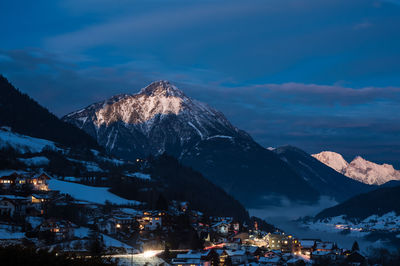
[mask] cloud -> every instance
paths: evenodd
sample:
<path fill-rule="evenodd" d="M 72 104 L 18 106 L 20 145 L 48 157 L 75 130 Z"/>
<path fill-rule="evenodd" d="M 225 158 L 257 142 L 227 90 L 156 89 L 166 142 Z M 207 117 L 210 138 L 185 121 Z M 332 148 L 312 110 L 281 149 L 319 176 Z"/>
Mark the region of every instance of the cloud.
<path fill-rule="evenodd" d="M 172 9 L 165 8 L 153 10 L 143 14 L 133 14 L 122 17 L 114 17 L 104 22 L 95 24 L 76 31 L 63 34 L 52 37 L 45 40 L 45 46 L 51 49 L 60 50 L 80 50 L 102 45 L 109 45 L 122 44 L 127 45 L 134 43 L 143 42 L 142 38 L 147 38 L 151 36 L 157 37 L 158 35 L 165 36 L 172 30 L 181 30 L 189 28 L 196 24 L 215 22 L 223 20 L 228 16 L 242 16 L 250 12 L 259 12 L 259 0 L 252 4 L 243 4 L 237 1 L 228 4 L 223 1 L 219 3 L 212 3 L 206 2 L 207 4 L 176 7 Z"/>
<path fill-rule="evenodd" d="M 354 25 L 353 29 L 355 30 L 359 30 L 369 28 L 373 26 L 373 24 L 369 22 L 361 22 L 363 23 L 359 23 L 355 25 Z"/>
<path fill-rule="evenodd" d="M 400 98 L 400 87 L 374 87 L 350 88 L 337 85 L 328 85 L 308 84 L 288 82 L 290 83 L 276 84 L 272 84 L 260 85 L 266 89 L 265 96 L 269 98 L 272 94 L 276 96 L 280 94 L 289 101 L 295 101 L 314 105 L 339 104 L 343 105 L 362 104 L 377 100 L 393 100 L 393 98 Z"/>

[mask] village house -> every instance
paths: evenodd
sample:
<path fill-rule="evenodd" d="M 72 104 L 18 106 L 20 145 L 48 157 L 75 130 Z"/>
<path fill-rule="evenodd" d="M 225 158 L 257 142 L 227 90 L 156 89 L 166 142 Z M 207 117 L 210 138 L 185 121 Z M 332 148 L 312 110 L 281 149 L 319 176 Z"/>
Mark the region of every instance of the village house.
<path fill-rule="evenodd" d="M 310 261 L 308 261 L 302 257 L 296 256 L 294 256 L 294 257 L 286 261 L 287 265 L 289 266 L 293 266 L 304 265 L 309 262 Z"/>
<path fill-rule="evenodd" d="M 311 257 L 310 257 L 313 261 L 321 263 L 328 261 L 333 261 L 337 259 L 337 254 L 331 251 L 318 251 L 316 250 L 311 253 Z"/>
<path fill-rule="evenodd" d="M 224 221 L 223 221 L 216 223 L 211 226 L 212 230 L 220 234 L 225 236 L 228 235 L 230 226 L 230 224 Z"/>
<path fill-rule="evenodd" d="M 51 232 L 54 236 L 54 240 L 58 241 L 72 239 L 74 236 L 74 230 L 73 226 L 70 222 L 62 220 L 48 219 L 43 222 L 43 223 L 39 225 L 38 229 L 40 233 L 47 232 Z"/>
<path fill-rule="evenodd" d="M 42 191 L 47 191 L 49 190 L 48 185 L 48 180 L 52 179 L 50 177 L 50 176 L 43 172 L 43 173 L 33 175 L 32 177 L 28 179 L 29 185 L 30 183 L 33 190 Z"/>
<path fill-rule="evenodd" d="M 94 223 L 97 225 L 99 231 L 103 232 L 104 233 L 113 235 L 114 234 L 117 232 L 116 224 L 114 220 L 115 219 L 109 218 L 105 218 L 107 219 L 101 218 Z"/>
<path fill-rule="evenodd" d="M 315 251 L 335 252 L 337 249 L 337 247 L 335 243 L 331 242 L 325 242 L 317 241 L 315 247 Z"/>
<path fill-rule="evenodd" d="M 301 254 L 305 255 L 309 257 L 310 257 L 313 251 L 315 250 L 316 244 L 317 241 L 312 239 L 304 239 L 299 241 L 301 246 Z"/>
<path fill-rule="evenodd" d="M 282 248 L 282 252 L 295 254 L 296 255 L 300 255 L 301 253 L 301 248 L 299 240 L 294 237 L 291 235 L 285 235 L 287 236 L 283 239 Z"/>
<path fill-rule="evenodd" d="M 227 261 L 228 257 L 231 261 L 233 265 L 234 264 L 235 265 L 248 263 L 246 251 L 244 250 L 230 250 L 226 249 L 228 250 L 224 250 L 220 256 L 220 263 L 223 264 Z"/>
<path fill-rule="evenodd" d="M 249 246 L 245 245 L 247 246 L 242 246 L 242 249 L 245 250 L 247 257 L 247 259 L 249 262 L 254 261 L 258 261 L 259 257 L 263 255 L 263 251 L 257 246 Z"/>
<path fill-rule="evenodd" d="M 11 200 L 5 198 L 1 198 L 3 199 L 0 199 L 0 215 L 3 216 L 7 216 L 12 217 L 14 214 L 16 206 L 14 202 Z"/>
<path fill-rule="evenodd" d="M 41 204 L 47 202 L 51 199 L 51 196 L 48 194 L 32 194 L 31 197 L 31 203 L 36 204 Z"/>
<path fill-rule="evenodd" d="M 163 213 L 156 211 L 144 211 L 142 217 L 138 219 L 139 224 L 139 228 L 140 230 L 153 231 L 162 227 L 162 221 Z"/>
<path fill-rule="evenodd" d="M 172 259 L 171 264 L 174 265 L 184 265 L 191 266 L 196 265 L 209 266 L 214 265 L 212 261 L 219 261 L 219 255 L 212 249 L 204 251 L 195 251 L 191 250 L 186 253 L 177 254 L 176 258 Z"/>
<path fill-rule="evenodd" d="M 116 232 L 123 231 L 130 231 L 134 229 L 135 227 L 136 222 L 137 224 L 136 218 L 128 215 L 116 215 L 111 218 L 113 221 L 115 225 L 115 228 Z"/>
<path fill-rule="evenodd" d="M 266 237 L 265 236 L 266 241 L 268 244 L 268 248 L 272 250 L 279 250 L 286 253 L 300 254 L 301 250 L 300 241 L 295 238 L 291 235 L 285 235 L 284 233 L 276 232 L 274 233 L 268 233 Z"/>
<path fill-rule="evenodd" d="M 261 265 L 274 266 L 278 265 L 282 265 L 284 261 L 280 256 L 273 256 L 269 257 L 260 257 L 258 261 L 259 264 Z"/>
<path fill-rule="evenodd" d="M 19 175 L 17 172 L 9 173 L 7 171 L 7 174 L 0 177 L 0 182 L 2 189 L 8 189 L 16 183 L 16 179 L 20 176 Z"/>
<path fill-rule="evenodd" d="M 366 257 L 361 254 L 360 252 L 356 251 L 355 251 L 351 253 L 351 254 L 347 256 L 345 261 L 349 264 L 347 265 L 358 266 L 362 266 L 367 265 L 367 261 Z"/>
<path fill-rule="evenodd" d="M 22 216 L 26 215 L 27 209 L 29 205 L 29 201 L 26 197 L 22 197 L 13 195 L 0 195 L 0 214 L 4 216 L 7 216 L 12 217 L 16 215 L 20 215 Z"/>
<path fill-rule="evenodd" d="M 2 188 L 7 190 L 14 186 L 17 189 L 22 189 L 24 185 L 28 185 L 32 190 L 43 191 L 48 191 L 48 181 L 50 178 L 46 173 L 42 173 L 38 174 L 30 173 L 19 171 L 9 172 L 11 171 L 6 171 L 4 175 L 4 172 L 0 178 L 0 184 Z"/>

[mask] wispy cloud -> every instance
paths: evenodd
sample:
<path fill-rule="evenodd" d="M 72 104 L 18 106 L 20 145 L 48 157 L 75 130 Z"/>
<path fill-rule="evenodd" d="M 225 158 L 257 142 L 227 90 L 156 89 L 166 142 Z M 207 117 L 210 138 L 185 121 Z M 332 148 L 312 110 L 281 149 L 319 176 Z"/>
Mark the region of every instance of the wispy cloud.
<path fill-rule="evenodd" d="M 289 101 L 296 101 L 315 105 L 332 104 L 350 105 L 355 104 L 362 104 L 377 100 L 392 100 L 395 98 L 400 98 L 400 87 L 374 87 L 352 88 L 335 85 L 325 85 L 311 84 L 295 83 L 290 83 L 261 85 L 261 87 L 265 87 L 266 91 L 265 95 L 268 96 L 272 93 L 276 95 L 278 93 L 284 97 L 291 96 L 286 99 Z"/>
<path fill-rule="evenodd" d="M 353 29 L 356 30 L 360 30 L 369 28 L 373 26 L 373 24 L 369 22 L 360 22 L 362 23 L 358 23 L 353 26 Z"/>
<path fill-rule="evenodd" d="M 224 1 L 217 3 L 210 3 L 198 5 L 185 6 L 180 8 L 157 10 L 149 12 L 145 14 L 136 14 L 113 18 L 108 21 L 90 26 L 84 28 L 76 31 L 48 38 L 45 42 L 46 47 L 57 50 L 57 49 L 72 50 L 86 49 L 94 46 L 116 44 L 125 44 L 141 42 L 141 38 L 145 38 L 151 36 L 164 35 L 173 30 L 181 30 L 193 27 L 194 24 L 211 23 L 211 21 L 217 22 L 233 16 L 242 16 L 250 12 L 260 12 L 260 2 L 256 1 L 252 4 L 244 4 L 237 1 L 228 4 Z"/>

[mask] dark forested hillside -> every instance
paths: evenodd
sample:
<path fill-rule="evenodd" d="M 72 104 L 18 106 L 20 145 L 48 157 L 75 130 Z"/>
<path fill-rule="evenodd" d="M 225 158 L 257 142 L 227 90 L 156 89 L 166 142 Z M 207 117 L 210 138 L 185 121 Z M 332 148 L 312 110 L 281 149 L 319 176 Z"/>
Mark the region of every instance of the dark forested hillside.
<path fill-rule="evenodd" d="M 358 195 L 340 204 L 330 208 L 325 209 L 316 216 L 316 219 L 320 219 L 342 215 L 346 215 L 348 218 L 363 219 L 375 214 L 378 215 L 382 215 L 392 211 L 397 212 L 395 213 L 400 214 L 400 205 L 398 204 L 400 200 L 400 185 L 395 187 L 388 187 L 382 188 L 366 193 Z"/>
<path fill-rule="evenodd" d="M 158 208 L 160 198 L 166 201 L 170 201 L 174 200 L 181 201 L 188 201 L 191 208 L 204 212 L 210 215 L 228 216 L 232 216 L 240 220 L 249 220 L 248 214 L 244 207 L 234 198 L 205 178 L 198 172 L 188 167 L 183 166 L 178 160 L 171 156 L 165 154 L 149 160 L 147 170 L 151 175 L 152 181 L 148 183 L 146 191 L 141 193 L 137 188 L 139 184 L 129 181 L 122 181 L 113 185 L 111 191 L 117 194 L 128 198 L 132 196 L 137 200 L 146 201 L 155 208 Z M 138 193 L 131 193 L 136 190 Z"/>
<path fill-rule="evenodd" d="M 4 77 L 0 74 L 0 126 L 9 126 L 16 132 L 26 135 L 54 141 L 67 146 L 94 148 L 98 149 L 99 147 L 94 139 L 93 139 L 83 131 L 72 125 L 62 121 L 27 95 L 22 93 L 18 90 Z"/>
<path fill-rule="evenodd" d="M 327 195 L 334 198 L 338 202 L 342 202 L 356 195 L 370 191 L 377 187 L 365 184 L 347 177 L 322 163 L 301 149 L 291 146 L 284 146 L 275 149 L 274 152 L 291 167 L 291 169 L 304 179 L 315 189 L 323 195 Z"/>

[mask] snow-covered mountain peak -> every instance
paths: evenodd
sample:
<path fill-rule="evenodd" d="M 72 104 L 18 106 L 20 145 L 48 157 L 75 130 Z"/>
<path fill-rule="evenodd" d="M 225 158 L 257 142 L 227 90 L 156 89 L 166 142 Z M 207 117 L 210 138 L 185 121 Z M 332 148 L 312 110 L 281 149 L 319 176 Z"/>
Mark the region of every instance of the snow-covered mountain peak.
<path fill-rule="evenodd" d="M 333 152 L 320 152 L 322 153 L 312 155 L 317 159 L 328 166 L 345 175 L 357 181 L 372 185 L 380 185 L 393 180 L 400 180 L 400 171 L 394 169 L 393 165 L 387 164 L 382 164 L 382 165 L 374 163 L 365 159 L 360 156 L 355 157 L 350 163 L 347 163 L 340 154 Z"/>
<path fill-rule="evenodd" d="M 344 159 L 342 155 L 338 153 L 329 151 L 324 151 L 322 152 L 317 154 L 313 154 L 312 156 L 328 166 L 341 173 L 344 173 L 348 165 L 348 162 Z"/>
<path fill-rule="evenodd" d="M 157 81 L 153 82 L 141 90 L 138 94 L 144 94 L 148 96 L 156 96 L 175 97 L 186 98 L 185 94 L 175 86 L 170 83 L 169 81 L 165 80 L 160 80 L 162 81 Z"/>
<path fill-rule="evenodd" d="M 241 137 L 250 138 L 247 134 L 232 126 L 222 113 L 204 103 L 191 99 L 175 86 L 167 81 L 156 81 L 142 89 L 138 93 L 129 95 L 125 94 L 115 96 L 107 100 L 93 104 L 79 111 L 66 115 L 63 119 L 83 129 L 97 139 L 99 143 L 110 150 L 117 149 L 128 149 L 120 146 L 127 145 L 123 139 L 129 139 L 136 144 L 130 144 L 129 150 L 142 150 L 146 153 L 161 153 L 169 149 L 183 152 L 188 147 L 199 141 L 215 136 Z"/>

